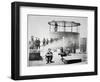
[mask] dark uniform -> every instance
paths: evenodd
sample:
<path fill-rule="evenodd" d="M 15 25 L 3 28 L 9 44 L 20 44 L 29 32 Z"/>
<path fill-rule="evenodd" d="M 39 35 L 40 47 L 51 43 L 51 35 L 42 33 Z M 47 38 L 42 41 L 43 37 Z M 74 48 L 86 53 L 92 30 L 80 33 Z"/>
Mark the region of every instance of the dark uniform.
<path fill-rule="evenodd" d="M 50 51 L 48 51 L 45 56 L 46 56 L 46 59 L 47 63 L 52 63 L 53 53 Z"/>

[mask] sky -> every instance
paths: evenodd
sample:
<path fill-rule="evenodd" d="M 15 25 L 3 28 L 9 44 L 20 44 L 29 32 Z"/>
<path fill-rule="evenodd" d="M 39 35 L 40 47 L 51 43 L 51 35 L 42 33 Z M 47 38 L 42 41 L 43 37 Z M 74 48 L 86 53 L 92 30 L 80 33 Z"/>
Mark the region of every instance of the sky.
<path fill-rule="evenodd" d="M 28 28 L 27 26 L 28 30 L 28 38 L 29 40 L 32 35 L 36 37 L 43 38 L 48 36 L 49 29 L 50 25 L 47 23 L 53 20 L 58 21 L 63 21 L 61 20 L 68 21 L 73 21 L 77 23 L 78 23 L 82 24 L 79 26 L 79 29 L 80 37 L 87 37 L 87 32 L 88 24 L 87 26 L 88 18 L 86 17 L 77 17 L 71 16 L 73 17 L 69 16 L 71 17 L 67 16 L 52 16 L 48 15 L 50 16 L 46 15 L 39 15 L 29 14 L 27 17 Z"/>

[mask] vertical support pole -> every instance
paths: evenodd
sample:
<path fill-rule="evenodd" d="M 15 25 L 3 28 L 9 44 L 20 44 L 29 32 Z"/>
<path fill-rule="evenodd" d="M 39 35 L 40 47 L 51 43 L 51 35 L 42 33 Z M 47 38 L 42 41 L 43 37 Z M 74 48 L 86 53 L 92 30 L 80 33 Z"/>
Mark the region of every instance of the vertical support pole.
<path fill-rule="evenodd" d="M 64 33 L 65 31 L 66 23 L 65 25 L 66 22 L 64 20 Z"/>
<path fill-rule="evenodd" d="M 55 23 L 54 32 L 57 32 L 58 30 L 58 25 L 56 21 Z"/>

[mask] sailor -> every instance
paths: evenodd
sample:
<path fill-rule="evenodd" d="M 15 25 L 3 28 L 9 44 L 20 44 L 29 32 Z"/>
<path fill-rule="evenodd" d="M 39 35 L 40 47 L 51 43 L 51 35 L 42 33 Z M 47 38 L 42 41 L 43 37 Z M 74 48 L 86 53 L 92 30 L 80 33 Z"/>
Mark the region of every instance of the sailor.
<path fill-rule="evenodd" d="M 53 53 L 52 53 L 50 48 L 49 48 L 45 56 L 47 63 L 45 64 L 52 63 L 53 63 L 52 58 L 53 60 Z"/>

